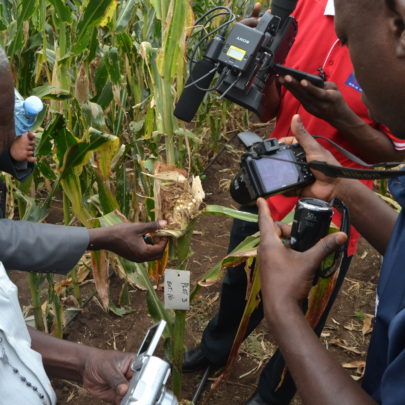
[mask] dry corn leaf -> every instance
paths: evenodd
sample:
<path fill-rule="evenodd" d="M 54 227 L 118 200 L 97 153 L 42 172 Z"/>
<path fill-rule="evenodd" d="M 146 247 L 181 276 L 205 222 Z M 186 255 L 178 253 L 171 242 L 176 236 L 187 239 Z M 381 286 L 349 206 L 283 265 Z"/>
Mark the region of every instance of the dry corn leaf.
<path fill-rule="evenodd" d="M 363 321 L 362 332 L 363 336 L 372 332 L 373 328 L 373 316 L 371 315 L 367 314 L 364 319 Z"/>
<path fill-rule="evenodd" d="M 340 326 L 341 324 L 333 318 L 331 318 L 332 322 Z"/>
<path fill-rule="evenodd" d="M 350 375 L 353 380 L 355 381 L 359 381 L 363 376 Z"/>
<path fill-rule="evenodd" d="M 349 352 L 351 352 L 357 354 L 362 354 L 362 353 L 358 348 L 351 346 L 349 346 L 347 342 L 345 340 L 341 339 L 331 339 L 330 338 L 329 343 L 339 347 Z"/>
<path fill-rule="evenodd" d="M 351 321 L 347 324 L 343 325 L 344 329 L 351 331 L 359 331 L 359 325 L 356 324 L 352 321 Z"/>
<path fill-rule="evenodd" d="M 54 290 L 59 297 L 60 297 L 63 292 L 65 287 L 71 285 L 73 279 L 69 278 L 67 279 L 66 279 L 56 283 L 55 286 Z"/>
<path fill-rule="evenodd" d="M 89 263 L 87 266 L 83 265 L 79 265 L 77 272 L 77 279 L 78 283 L 82 283 L 86 279 L 90 272 L 90 265 L 91 267 L 90 260 L 89 259 Z"/>
<path fill-rule="evenodd" d="M 351 369 L 364 370 L 366 362 L 365 364 L 365 361 L 361 361 L 346 362 L 341 364 L 343 368 Z"/>
<path fill-rule="evenodd" d="M 358 375 L 351 375 L 352 378 L 356 381 L 360 380 L 364 375 L 365 369 L 365 365 L 366 365 L 365 361 L 360 361 L 355 361 L 348 363 L 343 363 L 341 364 L 343 368 L 350 369 L 355 369 L 357 374 Z"/>

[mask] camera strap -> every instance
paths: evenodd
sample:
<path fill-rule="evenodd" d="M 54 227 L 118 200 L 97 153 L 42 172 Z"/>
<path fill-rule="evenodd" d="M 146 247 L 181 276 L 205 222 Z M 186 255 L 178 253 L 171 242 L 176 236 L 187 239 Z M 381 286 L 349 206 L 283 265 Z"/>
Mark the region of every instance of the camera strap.
<path fill-rule="evenodd" d="M 371 180 L 388 178 L 392 178 L 405 175 L 405 171 L 401 170 L 375 170 L 374 167 L 394 167 L 403 164 L 403 162 L 384 162 L 372 164 L 367 163 L 331 140 L 321 136 L 314 136 L 314 138 L 325 140 L 345 156 L 354 162 L 363 166 L 370 168 L 371 169 L 366 169 L 352 168 L 334 165 L 328 163 L 323 161 L 312 161 L 306 164 L 311 168 L 319 171 L 327 176 L 335 178 L 338 177 L 354 179 Z"/>
<path fill-rule="evenodd" d="M 317 277 L 327 278 L 334 274 L 336 270 L 340 268 L 342 261 L 347 258 L 348 247 L 348 243 L 350 236 L 350 220 L 349 211 L 345 205 L 342 200 L 336 198 L 329 204 L 334 208 L 340 212 L 342 217 L 341 222 L 340 231 L 346 233 L 348 237 L 346 242 L 340 246 L 333 256 L 333 260 L 331 264 L 328 259 L 323 263 L 317 273 Z"/>

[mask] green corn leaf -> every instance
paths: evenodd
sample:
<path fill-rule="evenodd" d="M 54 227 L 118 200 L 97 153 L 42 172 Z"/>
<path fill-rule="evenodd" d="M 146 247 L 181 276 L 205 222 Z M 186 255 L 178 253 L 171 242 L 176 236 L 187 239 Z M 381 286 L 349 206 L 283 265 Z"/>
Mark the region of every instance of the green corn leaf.
<path fill-rule="evenodd" d="M 94 101 L 98 104 L 104 109 L 106 109 L 110 104 L 113 100 L 112 82 L 107 82 L 105 86 L 103 88 L 100 94 Z"/>
<path fill-rule="evenodd" d="M 0 24 L 3 24 L 7 26 L 11 23 L 12 18 L 11 11 L 12 13 L 12 9 L 8 3 L 10 2 L 7 0 L 0 0 L 0 12 L 2 23 Z"/>
<path fill-rule="evenodd" d="M 79 54 L 83 52 L 88 45 L 92 36 L 94 27 L 101 22 L 109 10 L 109 6 L 110 6 L 113 0 L 90 0 L 88 4 L 78 25 L 77 30 L 75 37 L 76 41 L 73 50 L 73 54 Z"/>
<path fill-rule="evenodd" d="M 119 59 L 118 50 L 116 47 L 111 47 L 108 52 L 105 60 L 108 73 L 111 80 L 113 84 L 119 84 L 121 75 L 120 70 L 120 63 Z"/>
<path fill-rule="evenodd" d="M 94 83 L 96 88 L 97 94 L 98 95 L 100 94 L 107 82 L 108 78 L 108 72 L 107 68 L 106 63 L 107 56 L 104 56 L 100 61 L 98 66 L 97 67 L 95 72 Z"/>
<path fill-rule="evenodd" d="M 218 281 L 222 279 L 224 267 L 229 267 L 233 265 L 239 264 L 246 259 L 246 258 L 256 254 L 255 250 L 259 244 L 260 238 L 258 233 L 253 235 L 249 236 L 244 240 L 230 252 L 227 256 L 206 272 L 203 276 L 198 282 L 197 286 L 193 289 L 192 296 L 193 296 L 197 293 L 201 286 L 205 286 L 204 287 L 212 285 Z"/>
<path fill-rule="evenodd" d="M 150 2 L 155 10 L 156 16 L 159 20 L 161 20 L 167 16 L 168 9 L 170 0 L 150 0 Z"/>
<path fill-rule="evenodd" d="M 120 317 L 122 317 L 130 313 L 132 313 L 136 311 L 135 309 L 129 307 L 123 306 L 118 307 L 114 304 L 112 300 L 110 300 L 109 303 L 109 310 L 113 312 L 116 315 Z"/>
<path fill-rule="evenodd" d="M 105 117 L 102 107 L 98 103 L 89 102 L 82 105 L 82 113 L 88 127 L 92 127 L 98 130 L 103 130 L 106 128 Z"/>
<path fill-rule="evenodd" d="M 258 215 L 242 211 L 237 210 L 222 206 L 216 205 L 208 205 L 200 214 L 209 214 L 213 215 L 226 216 L 237 219 L 250 222 L 258 222 Z"/>
<path fill-rule="evenodd" d="M 13 56 L 17 51 L 21 51 L 24 46 L 24 34 L 23 23 L 29 19 L 35 11 L 36 7 L 36 0 L 20 0 L 18 9 L 19 11 L 17 19 L 16 35 L 14 37 L 12 42 L 7 51 L 8 56 Z"/>
<path fill-rule="evenodd" d="M 134 52 L 136 52 L 136 48 L 133 46 L 131 37 L 128 34 L 124 33 L 118 33 L 116 37 L 118 47 L 126 54 L 129 55 Z M 126 72 L 130 73 L 130 69 Z"/>
<path fill-rule="evenodd" d="M 124 282 L 121 289 L 119 296 L 119 305 L 122 306 L 127 306 L 130 304 L 129 297 L 129 293 L 128 282 Z"/>
<path fill-rule="evenodd" d="M 45 0 L 38 0 L 37 2 L 37 6 L 32 18 L 33 25 L 37 31 L 42 32 L 45 30 L 46 19 L 46 15 L 47 1 Z M 33 46 L 33 42 L 31 39 L 31 47 Z"/>
<path fill-rule="evenodd" d="M 54 7 L 56 16 L 61 21 L 59 22 L 64 22 L 70 24 L 72 24 L 73 20 L 72 16 L 72 12 L 68 5 L 66 5 L 66 2 L 59 0 L 49 0 L 49 1 Z"/>
<path fill-rule="evenodd" d="M 106 214 L 118 209 L 119 205 L 115 197 L 111 192 L 106 182 L 104 181 L 100 175 L 96 174 L 96 178 L 98 189 L 99 198 L 102 210 L 104 214 Z"/>
<path fill-rule="evenodd" d="M 178 71 L 183 71 L 182 67 L 185 44 L 185 31 L 186 23 L 190 9 L 189 4 L 187 0 L 172 0 L 165 16 L 164 43 L 162 48 L 158 56 L 157 60 L 159 72 L 164 79 L 171 81 Z"/>
<path fill-rule="evenodd" d="M 17 188 L 16 188 L 14 192 L 16 197 L 21 200 L 25 202 L 25 210 L 24 214 L 20 220 L 36 222 L 41 222 L 45 219 L 48 214 L 48 209 L 45 208 L 36 204 L 35 200 L 27 195 Z"/>
<path fill-rule="evenodd" d="M 46 99 L 60 97 L 65 97 L 65 100 L 66 99 L 72 96 L 71 95 L 69 91 L 64 89 L 58 88 L 55 87 L 49 84 L 44 84 L 44 85 L 37 87 L 32 90 L 31 94 L 43 99 Z"/>
<path fill-rule="evenodd" d="M 51 166 L 49 162 L 49 161 L 42 159 L 44 160 L 38 161 L 36 163 L 36 170 L 37 170 L 46 178 L 52 181 L 56 181 L 57 177 L 54 170 Z"/>
<path fill-rule="evenodd" d="M 72 168 L 76 167 L 80 167 L 87 163 L 89 159 L 91 153 L 95 151 L 104 145 L 109 142 L 116 142 L 117 138 L 115 136 L 103 133 L 93 128 L 89 128 L 89 141 L 84 141 L 78 142 L 67 148 L 66 154 L 64 155 L 63 166 L 61 169 L 61 179 L 68 173 L 70 173 Z"/>
<path fill-rule="evenodd" d="M 92 227 L 94 226 L 91 221 L 93 217 L 84 204 L 82 191 L 79 179 L 79 177 L 75 171 L 71 170 L 69 173 L 65 174 L 64 178 L 60 180 L 64 192 L 68 198 L 72 206 L 73 211 L 76 216 L 84 226 L 88 227 Z"/>
<path fill-rule="evenodd" d="M 46 156 L 50 154 L 52 146 L 51 139 L 60 139 L 64 136 L 65 126 L 66 124 L 64 118 L 61 114 L 56 114 L 49 125 L 47 126 L 42 135 L 39 143 L 36 149 L 36 156 Z"/>
<path fill-rule="evenodd" d="M 117 19 L 116 24 L 116 32 L 119 33 L 123 31 L 127 28 L 129 22 L 133 14 L 134 14 L 135 6 L 139 4 L 141 2 L 138 0 L 130 0 L 123 2 L 119 10 Z"/>
<path fill-rule="evenodd" d="M 234 340 L 225 368 L 222 374 L 218 379 L 215 384 L 219 384 L 222 379 L 226 380 L 230 373 L 233 365 L 238 355 L 239 348 L 245 337 L 251 315 L 258 306 L 261 300 L 259 293 L 261 288 L 261 285 L 259 267 L 256 260 L 253 272 L 252 280 L 248 287 L 248 297 L 242 317 L 236 334 Z M 250 267 L 253 266 L 253 257 L 246 265 Z"/>

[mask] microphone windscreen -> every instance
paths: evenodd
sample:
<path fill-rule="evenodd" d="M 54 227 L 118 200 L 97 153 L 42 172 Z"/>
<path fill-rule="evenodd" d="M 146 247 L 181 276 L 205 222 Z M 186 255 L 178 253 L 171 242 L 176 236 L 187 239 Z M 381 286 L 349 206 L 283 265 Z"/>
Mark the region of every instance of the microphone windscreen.
<path fill-rule="evenodd" d="M 173 114 L 178 118 L 189 123 L 192 120 L 198 109 L 205 95 L 206 91 L 199 89 L 198 87 L 205 89 L 209 88 L 212 80 L 216 72 L 215 67 L 215 63 L 210 59 L 206 58 L 199 61 L 194 64 L 194 67 L 186 84 L 193 83 L 206 74 L 207 76 L 202 79 L 192 86 L 185 88 L 177 103 Z M 207 75 L 211 71 L 213 72 Z"/>

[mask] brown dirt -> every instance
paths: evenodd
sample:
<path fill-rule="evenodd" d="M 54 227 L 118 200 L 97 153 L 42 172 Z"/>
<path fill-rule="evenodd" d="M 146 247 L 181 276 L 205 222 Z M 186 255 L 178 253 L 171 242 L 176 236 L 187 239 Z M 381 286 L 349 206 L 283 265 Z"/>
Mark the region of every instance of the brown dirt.
<path fill-rule="evenodd" d="M 340 363 L 352 363 L 364 360 L 370 334 L 367 325 L 368 314 L 374 314 L 374 290 L 380 264 L 380 257 L 365 241 L 361 239 L 357 254 L 352 264 L 347 278 L 331 313 L 322 337 L 323 341 Z M 134 311 L 123 318 L 103 311 L 94 297 L 66 331 L 65 339 L 104 348 L 136 352 L 145 332 L 152 322 L 147 312 L 144 292 L 134 289 L 130 291 L 131 305 Z M 209 401 L 210 404 L 227 405 L 231 402 L 235 405 L 243 404 L 253 391 L 265 359 L 269 357 L 274 350 L 274 344 L 264 321 L 242 346 L 237 364 L 228 382 L 222 384 L 220 388 Z M 192 272 L 193 283 L 199 279 L 206 271 L 226 254 L 231 220 L 227 218 L 206 216 L 196 224 L 192 246 L 193 254 L 188 267 Z M 237 208 L 229 195 L 229 182 L 237 167 L 241 151 L 234 141 L 209 169 L 203 184 L 207 195 L 206 204 L 219 204 Z M 192 309 L 187 315 L 186 344 L 189 348 L 198 343 L 205 325 L 215 312 L 219 301 L 220 284 L 203 289 L 192 305 Z M 89 405 L 98 404 L 102 401 L 93 399 L 78 385 L 63 380 L 54 382 L 60 404 Z M 201 377 L 199 373 L 184 375 L 184 391 L 183 398 L 190 400 Z M 120 281 L 116 278 L 111 278 L 111 297 L 116 303 L 120 288 Z M 349 368 L 348 372 L 357 379 L 360 375 L 361 368 Z M 26 302 L 26 290 L 20 290 L 20 297 Z M 294 404 L 301 404 L 300 400 L 296 397 Z"/>

